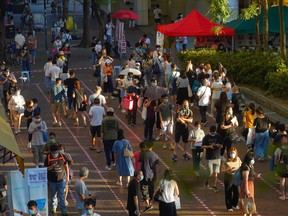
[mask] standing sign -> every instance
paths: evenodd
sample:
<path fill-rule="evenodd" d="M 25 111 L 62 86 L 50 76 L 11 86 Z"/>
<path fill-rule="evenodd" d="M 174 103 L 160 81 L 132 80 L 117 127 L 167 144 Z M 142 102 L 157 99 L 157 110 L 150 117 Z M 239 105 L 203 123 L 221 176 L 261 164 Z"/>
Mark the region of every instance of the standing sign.
<path fill-rule="evenodd" d="M 126 49 L 127 46 L 126 41 L 125 39 L 121 41 L 121 54 L 126 54 L 127 50 Z"/>
<path fill-rule="evenodd" d="M 160 45 L 162 49 L 164 46 L 164 34 L 160 33 L 162 32 L 157 31 L 156 38 L 156 45 Z"/>
<path fill-rule="evenodd" d="M 17 170 L 10 172 L 8 176 L 8 191 L 9 189 L 8 197 L 8 201 L 10 209 L 15 208 L 13 209 L 18 209 L 24 212 L 28 212 L 27 204 L 30 200 L 34 200 L 37 202 L 37 206 L 39 213 L 43 216 L 48 216 L 48 195 L 47 172 L 47 168 L 31 168 L 29 169 L 25 169 L 25 179 L 21 172 Z"/>

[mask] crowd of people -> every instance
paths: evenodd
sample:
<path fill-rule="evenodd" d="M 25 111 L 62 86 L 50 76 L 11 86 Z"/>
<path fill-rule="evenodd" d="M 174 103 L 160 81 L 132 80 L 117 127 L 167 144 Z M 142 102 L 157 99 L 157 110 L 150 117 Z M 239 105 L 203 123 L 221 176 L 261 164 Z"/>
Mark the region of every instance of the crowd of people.
<path fill-rule="evenodd" d="M 254 203 L 254 177 L 260 177 L 261 173 L 255 173 L 254 166 L 256 161 L 261 162 L 269 160 L 271 170 L 275 170 L 280 180 L 281 200 L 287 199 L 286 187 L 288 159 L 287 131 L 284 124 L 277 124 L 274 134 L 271 133 L 271 123 L 261 106 L 256 108 L 254 103 L 246 104 L 245 97 L 239 90 L 231 75 L 219 61 L 214 71 L 209 63 L 194 65 L 191 61 L 187 61 L 184 69 L 180 69 L 173 58 L 162 51 L 162 47 L 158 45 L 153 50 L 149 38 L 146 33 L 137 42 L 129 58 L 122 67 L 127 73 L 115 73 L 113 66 L 116 62 L 111 56 L 110 48 L 113 25 L 111 19 L 107 23 L 106 41 L 93 37 L 91 42 L 92 62 L 96 79 L 95 93 L 88 95 L 82 86 L 82 82 L 74 71 L 69 70 L 71 35 L 64 28 L 63 22 L 60 18 L 54 30 L 52 55 L 44 66 L 45 85 L 50 105 L 53 127 L 62 127 L 62 116 L 74 119 L 74 126 L 90 127 L 91 142 L 88 149 L 98 153 L 105 152 L 106 170 L 111 171 L 117 166 L 118 176 L 115 184 L 120 187 L 127 186 L 127 210 L 131 216 L 139 215 L 153 209 L 157 200 L 159 204 L 159 216 L 175 216 L 180 205 L 179 196 L 180 192 L 172 170 L 166 168 L 162 178 L 159 172 L 160 158 L 152 147 L 161 139 L 163 151 L 168 148 L 171 150 L 171 158 L 173 162 L 179 161 L 180 151 L 185 162 L 192 159 L 194 175 L 199 177 L 204 166 L 208 173 L 205 177 L 205 187 L 219 193 L 218 184 L 218 174 L 224 172 L 225 202 L 227 211 L 232 212 L 241 209 L 245 216 L 253 213 L 246 211 L 245 204 L 240 205 L 239 199 L 251 198 Z M 76 207 L 80 215 L 99 215 L 93 212 L 96 205 L 96 194 L 88 191 L 85 181 L 89 174 L 89 169 L 85 167 L 80 168 L 78 179 L 73 174 L 74 159 L 57 139 L 53 129 L 49 128 L 41 116 L 41 105 L 35 97 L 25 101 L 14 75 L 3 65 L 0 76 L 0 85 L 3 85 L 4 106 L 11 119 L 11 125 L 14 129 L 15 135 L 21 133 L 21 117 L 27 121 L 27 147 L 32 149 L 33 159 L 36 167 L 47 167 L 49 187 L 51 194 L 52 213 L 56 213 L 59 204 L 62 215 L 67 215 L 67 199 L 69 183 L 75 182 L 74 190 L 76 201 Z M 107 103 L 115 105 L 114 98 L 118 98 L 118 108 L 126 116 L 127 124 L 132 128 L 144 122 L 143 142 L 139 143 L 139 151 L 133 151 L 132 145 L 126 137 L 115 115 L 116 106 L 105 109 Z M 27 52 L 25 38 L 19 29 L 15 38 L 16 48 L 22 57 L 22 69 L 30 71 L 30 62 L 35 63 L 37 42 L 35 47 Z M 25 215 L 39 215 L 36 202 L 32 200 L 27 204 L 28 213 L 14 208 L 13 212 Z M 233 142 L 245 141 L 248 152 L 242 157 L 238 154 L 238 150 Z M 154 11 L 156 23 L 161 22 L 161 11 L 158 6 Z M 0 176 L 1 195 L 7 188 L 6 180 Z M 241 184 L 234 183 L 237 173 L 240 173 Z M 195 119 L 197 108 L 201 119 Z M 209 125 L 209 132 L 205 134 L 203 129 Z M 137 119 L 137 111 L 141 112 L 141 120 Z M 5 209 L 1 202 L 1 210 L 4 215 Z M 29 43 L 33 34 L 28 33 Z M 142 199 L 145 206 L 142 211 Z M 272 136 L 273 144 L 269 145 Z M 82 120 L 80 125 L 79 114 Z"/>

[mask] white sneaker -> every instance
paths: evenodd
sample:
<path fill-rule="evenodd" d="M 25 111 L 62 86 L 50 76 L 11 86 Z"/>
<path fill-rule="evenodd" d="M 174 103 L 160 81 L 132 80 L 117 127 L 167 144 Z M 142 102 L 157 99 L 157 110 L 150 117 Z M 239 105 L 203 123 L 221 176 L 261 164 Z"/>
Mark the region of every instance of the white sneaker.
<path fill-rule="evenodd" d="M 226 211 L 230 212 L 233 212 L 233 209 L 229 209 Z"/>
<path fill-rule="evenodd" d="M 30 150 L 31 146 L 31 142 L 28 142 L 27 144 L 27 148 L 29 148 Z"/>
<path fill-rule="evenodd" d="M 121 110 L 122 113 L 126 113 L 126 110 L 124 109 Z"/>
<path fill-rule="evenodd" d="M 117 185 L 122 186 L 122 182 L 117 181 L 116 184 Z"/>
<path fill-rule="evenodd" d="M 111 167 L 107 165 L 105 168 L 105 169 L 110 171 L 111 170 L 113 169 Z"/>
<path fill-rule="evenodd" d="M 210 112 L 209 117 L 213 118 L 215 116 L 211 113 Z"/>
<path fill-rule="evenodd" d="M 116 165 L 116 163 L 113 163 L 112 166 L 115 167 Z"/>
<path fill-rule="evenodd" d="M 160 138 L 162 137 L 158 136 L 154 139 L 157 141 L 161 139 Z"/>

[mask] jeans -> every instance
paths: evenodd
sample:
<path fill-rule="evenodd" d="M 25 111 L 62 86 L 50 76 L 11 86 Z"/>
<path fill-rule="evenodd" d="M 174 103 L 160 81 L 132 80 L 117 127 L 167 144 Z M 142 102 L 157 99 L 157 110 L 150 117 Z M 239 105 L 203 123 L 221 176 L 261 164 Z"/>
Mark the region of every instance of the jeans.
<path fill-rule="evenodd" d="M 155 123 L 155 119 L 146 119 L 145 121 L 144 136 L 145 140 L 147 140 L 151 141 L 153 138 L 153 128 Z"/>
<path fill-rule="evenodd" d="M 25 61 L 22 61 L 22 71 L 29 71 L 30 74 L 30 65 L 29 58 L 26 58 Z"/>
<path fill-rule="evenodd" d="M 92 52 L 91 57 L 92 55 L 92 65 L 95 65 L 96 63 L 96 52 Z"/>
<path fill-rule="evenodd" d="M 103 140 L 104 145 L 104 149 L 106 158 L 106 164 L 109 166 L 111 166 L 111 162 L 115 163 L 114 152 L 112 151 L 113 145 L 116 140 Z"/>
<path fill-rule="evenodd" d="M 65 195 L 66 181 L 62 180 L 64 181 L 54 182 L 50 182 L 49 180 L 49 186 L 51 191 L 52 203 L 52 207 L 53 209 L 57 209 L 58 201 L 57 195 L 58 195 L 60 200 L 59 205 L 60 203 L 60 208 L 61 212 L 66 212 L 67 210 L 67 209 L 65 205 Z"/>
<path fill-rule="evenodd" d="M 193 171 L 199 171 L 200 169 L 200 163 L 202 155 L 202 153 L 203 151 L 199 149 L 192 149 L 192 153 L 193 167 Z"/>
<path fill-rule="evenodd" d="M 150 83 L 152 76 L 152 71 L 149 69 L 145 69 L 145 71 L 144 71 L 147 83 Z"/>
<path fill-rule="evenodd" d="M 199 109 L 201 117 L 201 122 L 204 123 L 208 120 L 206 118 L 206 114 L 207 108 L 209 106 L 199 106 Z"/>
<path fill-rule="evenodd" d="M 44 145 L 33 145 L 33 142 L 32 145 L 32 150 L 34 162 L 38 167 L 39 163 L 43 163 L 44 162 L 43 155 Z"/>
<path fill-rule="evenodd" d="M 268 130 L 262 133 L 256 133 L 255 138 L 255 153 L 256 157 L 265 157 L 267 156 L 267 152 L 269 143 L 270 136 L 269 138 L 269 132 Z"/>

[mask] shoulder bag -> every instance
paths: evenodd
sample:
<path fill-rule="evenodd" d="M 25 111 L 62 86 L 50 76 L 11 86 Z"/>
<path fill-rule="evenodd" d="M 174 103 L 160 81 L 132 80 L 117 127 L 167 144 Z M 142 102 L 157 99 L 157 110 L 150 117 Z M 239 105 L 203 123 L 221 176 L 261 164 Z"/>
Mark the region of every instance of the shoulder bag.
<path fill-rule="evenodd" d="M 134 157 L 134 155 L 133 151 L 131 151 L 128 147 L 128 143 L 126 143 L 126 146 L 124 150 L 124 157 L 126 158 L 130 158 Z"/>

